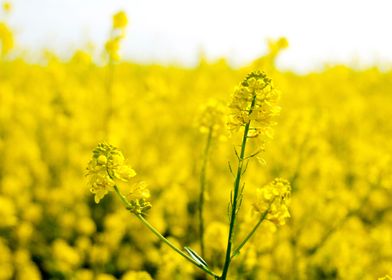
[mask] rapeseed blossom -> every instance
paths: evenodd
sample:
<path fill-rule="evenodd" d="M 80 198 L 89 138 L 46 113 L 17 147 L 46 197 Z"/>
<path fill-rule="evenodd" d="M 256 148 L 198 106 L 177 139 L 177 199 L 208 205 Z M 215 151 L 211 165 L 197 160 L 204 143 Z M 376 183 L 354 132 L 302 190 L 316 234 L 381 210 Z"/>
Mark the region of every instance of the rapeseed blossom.
<path fill-rule="evenodd" d="M 121 42 L 125 36 L 125 29 L 128 23 L 127 15 L 124 11 L 120 11 L 114 15 L 112 21 L 112 29 L 110 38 L 109 38 L 105 44 L 105 49 L 109 57 L 110 61 L 119 61 L 120 59 L 119 51 Z"/>
<path fill-rule="evenodd" d="M 113 28 L 116 29 L 123 29 L 127 26 L 128 22 L 127 16 L 125 12 L 124 11 L 120 11 L 113 15 Z"/>
<path fill-rule="evenodd" d="M 198 116 L 197 123 L 201 132 L 206 133 L 212 132 L 211 133 L 214 137 L 218 137 L 221 139 L 225 139 L 226 129 L 226 121 L 225 117 L 227 112 L 226 106 L 220 101 L 214 99 L 210 99 L 209 101 L 200 108 L 200 112 Z"/>
<path fill-rule="evenodd" d="M 1 56 L 5 56 L 6 55 L 13 49 L 14 45 L 14 41 L 13 34 L 9 27 L 6 23 L 2 22 L 0 22 L 0 50 Z"/>
<path fill-rule="evenodd" d="M 119 149 L 111 145 L 104 143 L 100 143 L 93 151 L 93 155 L 87 167 L 87 175 L 89 178 L 90 191 L 95 195 L 94 199 L 96 203 L 99 203 L 102 198 L 109 192 L 114 190 L 114 186 L 119 182 L 129 182 L 132 177 L 136 176 L 136 172 L 129 166 L 125 164 L 125 160 L 123 155 Z M 130 198 L 136 206 L 140 204 L 139 199 L 145 199 L 149 197 L 149 193 L 144 184 L 145 183 L 134 183 L 130 191 Z"/>
<path fill-rule="evenodd" d="M 2 8 L 4 12 L 9 13 L 11 11 L 12 7 L 11 3 L 6 1 L 7 2 L 3 2 L 2 4 Z"/>
<path fill-rule="evenodd" d="M 257 189 L 257 200 L 253 205 L 254 211 L 255 211 L 265 216 L 266 214 L 265 219 L 277 225 L 285 225 L 286 219 L 290 217 L 290 214 L 288 210 L 288 204 L 290 195 L 291 187 L 288 181 L 280 178 L 276 178 L 270 183 L 262 187 Z"/>
<path fill-rule="evenodd" d="M 228 124 L 231 131 L 236 131 L 241 128 L 249 126 L 248 138 L 258 138 L 261 144 L 267 139 L 272 137 L 272 128 L 276 123 L 273 118 L 280 114 L 280 107 L 277 105 L 280 95 L 279 91 L 275 89 L 271 80 L 264 72 L 256 71 L 249 74 L 240 84 L 235 90 L 232 100 L 229 106 L 231 110 Z"/>

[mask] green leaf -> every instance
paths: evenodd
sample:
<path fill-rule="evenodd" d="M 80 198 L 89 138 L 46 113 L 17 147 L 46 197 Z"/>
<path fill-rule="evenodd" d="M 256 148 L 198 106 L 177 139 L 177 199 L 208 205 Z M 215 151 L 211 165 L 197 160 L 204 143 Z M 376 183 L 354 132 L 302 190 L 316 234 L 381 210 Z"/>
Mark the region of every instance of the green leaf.
<path fill-rule="evenodd" d="M 189 247 L 185 246 L 184 248 L 187 252 L 192 258 L 193 259 L 199 264 L 205 267 L 208 267 L 208 264 L 203 259 L 203 258 L 198 255 L 194 250 Z"/>

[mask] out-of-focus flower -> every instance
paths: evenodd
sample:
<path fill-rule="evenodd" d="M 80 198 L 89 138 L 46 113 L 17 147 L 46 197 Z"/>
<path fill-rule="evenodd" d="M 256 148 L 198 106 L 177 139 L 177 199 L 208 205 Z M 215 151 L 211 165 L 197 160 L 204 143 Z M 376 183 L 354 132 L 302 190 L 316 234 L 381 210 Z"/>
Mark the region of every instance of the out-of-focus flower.
<path fill-rule="evenodd" d="M 127 16 L 125 12 L 124 11 L 120 11 L 113 15 L 113 29 L 123 29 L 127 26 L 128 22 Z"/>
<path fill-rule="evenodd" d="M 287 207 L 290 195 L 291 187 L 288 181 L 280 178 L 276 178 L 270 183 L 261 188 L 257 189 L 257 199 L 253 206 L 255 211 L 261 214 L 267 213 L 265 219 L 270 221 L 275 224 L 280 225 L 284 225 L 287 218 L 291 217 Z"/>
<path fill-rule="evenodd" d="M 210 130 L 213 137 L 218 137 L 221 139 L 225 139 L 226 126 L 226 122 L 225 118 L 226 114 L 226 107 L 220 102 L 214 99 L 210 99 L 206 104 L 201 107 L 199 117 L 198 115 L 197 124 L 200 129 L 201 133 L 209 133 Z"/>
<path fill-rule="evenodd" d="M 120 58 L 118 51 L 119 52 L 121 38 L 119 37 L 115 37 L 108 40 L 105 45 L 105 49 L 109 56 L 111 60 L 116 61 L 118 61 Z"/>
<path fill-rule="evenodd" d="M 123 275 L 121 279 L 122 280 L 152 280 L 151 276 L 146 272 L 144 271 L 129 271 Z"/>
<path fill-rule="evenodd" d="M 2 56 L 4 56 L 6 55 L 13 49 L 14 45 L 14 40 L 12 31 L 10 29 L 6 23 L 2 22 L 0 22 L 0 51 Z"/>
<path fill-rule="evenodd" d="M 15 206 L 11 199 L 8 198 L 0 195 L 0 206 L 1 204 L 0 211 L 0 229 L 16 225 L 18 221 L 16 214 L 16 211 Z"/>
<path fill-rule="evenodd" d="M 7 2 L 3 2 L 2 7 L 3 11 L 7 13 L 8 13 L 12 10 L 12 6 L 10 2 L 6 1 Z"/>
<path fill-rule="evenodd" d="M 127 15 L 124 11 L 120 11 L 113 15 L 113 21 L 112 30 L 110 38 L 106 41 L 105 45 L 105 49 L 109 57 L 110 61 L 116 61 L 120 60 L 119 50 L 120 48 L 120 43 L 125 36 L 125 29 L 128 23 Z"/>

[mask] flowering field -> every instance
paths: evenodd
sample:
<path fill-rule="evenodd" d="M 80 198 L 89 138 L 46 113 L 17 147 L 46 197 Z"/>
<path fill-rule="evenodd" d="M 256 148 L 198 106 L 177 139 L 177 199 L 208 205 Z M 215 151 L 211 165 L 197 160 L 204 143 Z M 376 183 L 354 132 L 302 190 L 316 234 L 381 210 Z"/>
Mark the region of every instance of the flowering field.
<path fill-rule="evenodd" d="M 392 272 L 392 70 L 382 71 L 376 67 L 358 70 L 344 65 L 331 66 L 317 72 L 301 75 L 275 68 L 275 59 L 287 46 L 286 39 L 270 40 L 268 53 L 243 67 L 233 68 L 223 59 L 211 63 L 202 57 L 196 67 L 144 65 L 121 61 L 118 54 L 127 21 L 125 14 L 120 13 L 114 18 L 113 29 L 105 47 L 106 63 L 95 62 L 87 51 L 79 50 L 66 62 L 52 54 L 39 64 L 32 64 L 13 52 L 12 32 L 5 21 L 0 24 L 0 279 L 140 279 L 220 279 L 225 266 L 228 279 L 376 279 Z M 260 83 L 268 85 L 265 99 L 253 98 L 255 104 L 245 106 L 244 92 L 258 89 Z M 141 221 L 140 217 L 158 230 L 163 238 L 181 250 L 188 259 L 165 244 Z M 134 207 L 127 212 L 112 186 L 121 191 Z M 249 127 L 247 154 L 240 156 L 242 133 Z M 227 249 L 229 231 L 232 236 L 234 255 L 228 268 Z M 259 222 L 258 228 L 243 247 L 237 248 Z M 100 166 L 113 171 L 108 178 L 100 177 Z M 241 170 L 236 191 L 237 170 Z M 196 252 L 209 264 L 203 264 Z M 213 274 L 205 273 L 206 266 Z"/>

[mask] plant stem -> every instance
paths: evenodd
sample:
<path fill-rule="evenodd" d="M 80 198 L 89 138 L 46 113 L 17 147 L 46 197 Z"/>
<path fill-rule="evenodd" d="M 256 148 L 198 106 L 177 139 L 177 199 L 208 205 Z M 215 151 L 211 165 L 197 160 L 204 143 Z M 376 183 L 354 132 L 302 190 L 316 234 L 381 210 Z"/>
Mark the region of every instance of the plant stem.
<path fill-rule="evenodd" d="M 109 54 L 109 60 L 107 66 L 107 71 L 105 85 L 106 98 L 107 106 L 105 114 L 104 135 L 104 137 L 108 140 L 109 140 L 110 130 L 110 125 L 114 110 L 113 103 L 113 93 L 114 73 L 115 67 L 114 62 L 110 56 Z M 113 31 L 112 29 L 112 33 L 113 35 Z M 111 37 L 113 36 L 112 34 Z"/>
<path fill-rule="evenodd" d="M 153 233 L 162 241 L 179 254 L 193 264 L 205 272 L 214 277 L 214 279 L 219 279 L 219 276 L 210 270 L 209 268 L 198 263 L 189 256 L 187 255 L 183 252 L 167 239 L 156 229 L 140 214 L 134 213 L 137 218 Z M 116 193 L 119 197 L 123 204 L 126 208 L 130 207 L 130 204 L 125 196 L 121 193 L 116 185 L 115 184 L 114 189 Z"/>
<path fill-rule="evenodd" d="M 231 257 L 232 258 L 239 254 L 240 251 L 245 244 L 246 244 L 256 231 L 257 229 L 260 225 L 265 219 L 269 211 L 269 207 L 261 216 L 258 222 L 251 231 L 240 244 L 237 248 L 233 250 L 233 253 Z"/>
<path fill-rule="evenodd" d="M 242 142 L 240 155 L 238 159 L 238 163 L 237 172 L 234 184 L 234 191 L 233 196 L 231 213 L 228 239 L 226 253 L 225 261 L 222 274 L 220 279 L 224 280 L 226 279 L 231 260 L 231 255 L 232 249 L 235 224 L 236 220 L 237 210 L 237 203 L 239 191 L 243 169 L 243 165 L 245 154 L 247 140 L 248 138 L 248 134 L 250 126 L 250 120 L 245 124 L 243 137 Z M 249 111 L 248 115 L 251 115 L 253 109 L 256 102 L 256 94 L 253 98 Z"/>
<path fill-rule="evenodd" d="M 200 241 L 201 253 L 202 258 L 206 257 L 205 256 L 204 230 L 204 203 L 205 199 L 206 177 L 206 169 L 208 161 L 210 146 L 211 146 L 212 134 L 212 127 L 210 127 L 208 133 L 207 140 L 203 156 L 202 167 L 201 165 L 200 182 L 200 186 L 199 205 L 198 203 L 199 209 L 199 237 Z"/>

